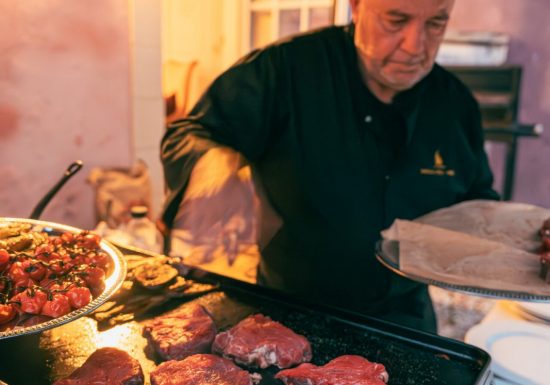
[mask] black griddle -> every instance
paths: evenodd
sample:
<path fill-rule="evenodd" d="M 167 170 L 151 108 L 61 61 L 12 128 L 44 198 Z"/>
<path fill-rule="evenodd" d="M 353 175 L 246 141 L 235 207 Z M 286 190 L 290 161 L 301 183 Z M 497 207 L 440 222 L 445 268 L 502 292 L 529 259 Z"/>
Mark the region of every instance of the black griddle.
<path fill-rule="evenodd" d="M 193 268 L 188 274 L 188 278 L 205 283 L 215 283 L 219 289 L 190 300 L 205 306 L 212 314 L 217 327 L 221 331 L 231 327 L 248 315 L 260 312 L 307 337 L 312 346 L 314 364 L 321 365 L 343 354 L 357 354 L 385 365 L 390 377 L 389 385 L 490 385 L 492 376 L 489 370 L 490 356 L 479 348 L 446 338 L 418 331 L 348 311 L 296 299 L 284 293 Z M 116 346 L 126 351 L 139 360 L 146 374 L 146 384 L 149 384 L 149 373 L 158 362 L 142 336 L 139 322 L 133 321 L 102 332 L 97 330 L 97 323 L 90 318 L 84 317 L 66 325 L 38 334 L 19 337 L 0 341 L 0 379 L 10 385 L 40 385 L 51 384 L 54 380 L 65 377 L 77 367 L 97 348 L 103 346 Z M 263 370 L 249 370 L 263 375 L 260 385 L 282 385 L 281 381 L 274 379 L 278 368 L 270 368 Z M 181 299 L 174 299 L 141 318 L 146 319 L 185 304 Z"/>

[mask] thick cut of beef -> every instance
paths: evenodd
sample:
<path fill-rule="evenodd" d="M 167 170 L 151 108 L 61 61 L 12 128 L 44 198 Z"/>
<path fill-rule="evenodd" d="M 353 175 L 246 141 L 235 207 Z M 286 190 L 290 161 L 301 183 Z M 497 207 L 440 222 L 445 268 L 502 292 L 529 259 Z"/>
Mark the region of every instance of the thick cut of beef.
<path fill-rule="evenodd" d="M 253 385 L 252 378 L 259 375 L 251 375 L 246 371 L 238 367 L 230 360 L 210 354 L 196 354 L 179 361 L 174 360 L 161 363 L 150 375 L 152 385 Z"/>
<path fill-rule="evenodd" d="M 279 323 L 261 314 L 255 314 L 243 320 L 229 330 L 218 334 L 212 347 L 213 351 L 233 360 L 237 363 L 249 366 L 264 368 L 274 364 L 280 368 L 287 368 L 311 360 L 312 355 L 310 345 L 307 339 Z"/>
<path fill-rule="evenodd" d="M 53 385 L 88 385 L 92 384 L 113 385 L 144 385 L 144 377 L 142 369 L 138 361 L 125 352 L 115 348 L 107 347 L 96 350 L 81 367 L 76 369 L 68 378 L 56 381 Z"/>
<path fill-rule="evenodd" d="M 345 355 L 334 359 L 323 366 L 316 366 L 312 364 L 303 364 L 295 368 L 283 370 L 276 374 L 275 378 L 282 380 L 287 385 L 384 385 L 388 382 L 389 376 L 385 369 L 384 365 L 371 362 L 361 356 L 353 355 Z"/>
<path fill-rule="evenodd" d="M 177 360 L 182 359 L 193 354 L 210 352 L 212 342 L 216 334 L 216 329 L 213 321 L 209 313 L 201 306 L 197 304 L 188 304 L 171 312 L 155 318 L 144 323 L 143 334 L 154 347 L 158 355 L 164 360 Z"/>

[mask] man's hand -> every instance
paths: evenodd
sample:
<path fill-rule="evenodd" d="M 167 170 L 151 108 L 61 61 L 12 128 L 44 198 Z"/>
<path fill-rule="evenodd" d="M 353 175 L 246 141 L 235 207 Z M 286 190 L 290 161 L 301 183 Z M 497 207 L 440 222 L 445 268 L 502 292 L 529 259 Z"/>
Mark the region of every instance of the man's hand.
<path fill-rule="evenodd" d="M 229 264 L 233 263 L 239 252 L 239 245 L 249 246 L 255 242 L 256 212 L 256 200 L 249 167 L 245 167 L 242 156 L 233 150 L 226 148 L 214 148 L 207 152 L 198 162 L 193 171 L 175 222 L 175 228 L 185 230 L 189 235 L 189 246 L 194 254 L 200 253 L 203 262 L 211 261 L 214 257 L 221 253 L 228 259 Z"/>

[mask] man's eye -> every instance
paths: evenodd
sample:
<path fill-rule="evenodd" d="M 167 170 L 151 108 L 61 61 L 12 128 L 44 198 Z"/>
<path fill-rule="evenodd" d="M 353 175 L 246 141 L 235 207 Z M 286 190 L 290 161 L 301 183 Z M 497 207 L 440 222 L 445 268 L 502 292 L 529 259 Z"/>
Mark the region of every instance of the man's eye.
<path fill-rule="evenodd" d="M 397 30 L 405 26 L 408 20 L 403 18 L 398 18 L 400 19 L 387 19 L 386 21 L 386 25 L 392 30 Z"/>
<path fill-rule="evenodd" d="M 444 21 L 428 21 L 427 26 L 430 32 L 434 34 L 440 34 L 444 32 L 447 23 Z"/>

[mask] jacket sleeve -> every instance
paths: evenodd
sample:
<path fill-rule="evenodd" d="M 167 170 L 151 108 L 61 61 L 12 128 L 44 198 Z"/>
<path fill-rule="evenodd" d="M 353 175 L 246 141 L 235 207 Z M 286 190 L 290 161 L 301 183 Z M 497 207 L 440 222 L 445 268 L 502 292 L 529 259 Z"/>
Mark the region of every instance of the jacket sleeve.
<path fill-rule="evenodd" d="M 279 97 L 284 71 L 281 70 L 279 50 L 274 46 L 261 51 L 254 51 L 243 58 L 214 81 L 186 118 L 175 122 L 168 127 L 161 144 L 161 160 L 163 165 L 166 191 L 166 198 L 162 218 L 164 226 L 171 227 L 190 177 L 192 169 L 200 157 L 214 146 L 227 146 L 241 153 L 250 161 L 258 159 L 263 153 L 275 126 L 276 116 L 281 114 Z"/>
<path fill-rule="evenodd" d="M 474 99 L 469 90 L 463 99 L 463 105 L 469 111 L 465 115 L 469 121 L 465 122 L 465 126 L 470 128 L 469 137 L 471 146 L 477 160 L 474 180 L 464 199 L 465 200 L 483 199 L 494 200 L 500 200 L 500 196 L 493 188 L 493 176 L 484 147 L 484 136 L 482 124 L 481 114 L 478 102 Z"/>

